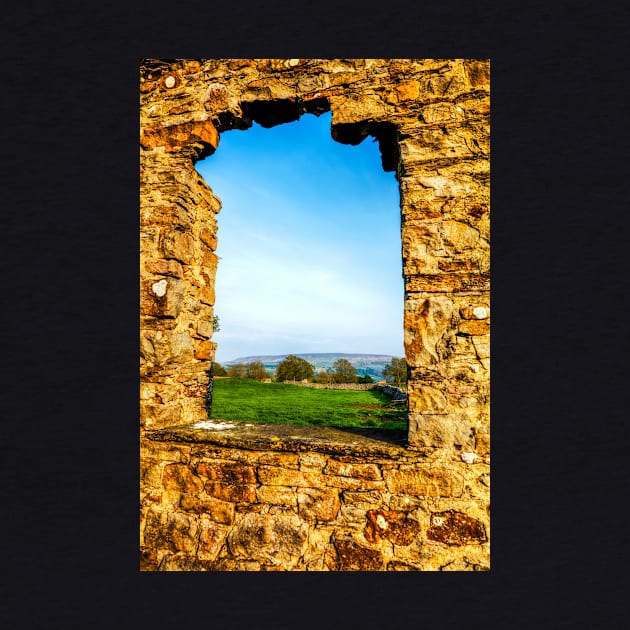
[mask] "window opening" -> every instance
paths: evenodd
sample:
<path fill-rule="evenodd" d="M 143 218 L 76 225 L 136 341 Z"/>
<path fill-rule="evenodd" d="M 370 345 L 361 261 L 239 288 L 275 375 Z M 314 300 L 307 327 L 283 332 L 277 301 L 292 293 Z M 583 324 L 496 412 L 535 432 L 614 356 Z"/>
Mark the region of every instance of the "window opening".
<path fill-rule="evenodd" d="M 404 391 L 403 302 L 404 291 L 401 266 L 399 191 L 394 173 L 383 171 L 378 145 L 370 136 L 355 147 L 335 142 L 330 133 L 331 113 L 320 115 L 305 114 L 297 121 L 264 128 L 255 123 L 250 129 L 223 132 L 217 152 L 196 164 L 196 168 L 223 203 L 218 222 L 215 341 L 218 345 L 209 388 L 211 417 L 219 419 L 367 428 L 407 430 L 407 411 L 404 397 L 389 389 L 336 389 L 341 386 L 390 382 Z"/>

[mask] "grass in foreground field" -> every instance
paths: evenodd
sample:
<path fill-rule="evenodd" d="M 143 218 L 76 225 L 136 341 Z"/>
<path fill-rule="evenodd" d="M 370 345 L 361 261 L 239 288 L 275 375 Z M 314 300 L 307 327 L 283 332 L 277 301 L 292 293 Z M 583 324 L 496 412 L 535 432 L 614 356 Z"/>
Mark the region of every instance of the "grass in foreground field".
<path fill-rule="evenodd" d="M 248 379 L 230 378 L 214 379 L 212 410 L 212 417 L 217 419 L 300 425 L 350 427 L 389 429 L 407 429 L 407 412 L 404 405 L 395 405 L 388 396 L 377 390 L 349 390 L 317 389 L 282 383 L 263 383 Z"/>

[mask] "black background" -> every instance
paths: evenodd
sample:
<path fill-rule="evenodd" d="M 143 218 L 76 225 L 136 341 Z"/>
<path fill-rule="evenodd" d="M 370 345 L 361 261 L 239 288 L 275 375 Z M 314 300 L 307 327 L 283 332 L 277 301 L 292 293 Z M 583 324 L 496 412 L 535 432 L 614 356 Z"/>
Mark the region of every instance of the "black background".
<path fill-rule="evenodd" d="M 0 623 L 5 627 L 34 628 L 190 627 L 193 623 L 222 628 L 368 627 L 403 628 L 625 628 L 623 573 L 629 558 L 624 509 L 627 493 L 626 368 L 628 289 L 624 274 L 627 251 L 628 118 L 624 92 L 629 73 L 628 16 L 621 4 L 529 2 L 526 8 L 500 3 L 416 3 L 391 0 L 375 6 L 357 2 L 313 3 L 128 3 L 118 6 L 71 1 L 4 8 L 0 21 L 4 48 L 0 73 L 2 206 L 0 281 L 3 314 L 1 483 L 3 588 Z M 490 573 L 139 573 L 138 568 L 138 62 L 141 57 L 463 57 L 491 59 L 492 331 L 492 538 Z"/>

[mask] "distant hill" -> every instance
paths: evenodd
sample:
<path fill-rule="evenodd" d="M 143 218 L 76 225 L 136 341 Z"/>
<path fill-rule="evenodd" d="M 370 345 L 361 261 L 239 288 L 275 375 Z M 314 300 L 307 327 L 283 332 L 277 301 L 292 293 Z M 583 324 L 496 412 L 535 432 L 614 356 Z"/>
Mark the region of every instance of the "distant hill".
<path fill-rule="evenodd" d="M 239 363 L 249 363 L 260 360 L 268 371 L 274 372 L 278 364 L 290 354 L 303 358 L 314 366 L 316 371 L 324 368 L 331 372 L 334 362 L 341 358 L 347 359 L 357 370 L 358 376 L 370 375 L 376 380 L 383 380 L 382 369 L 391 362 L 393 355 L 352 353 L 289 353 L 280 355 L 261 355 L 241 357 L 225 362 L 221 365 L 227 366 Z"/>

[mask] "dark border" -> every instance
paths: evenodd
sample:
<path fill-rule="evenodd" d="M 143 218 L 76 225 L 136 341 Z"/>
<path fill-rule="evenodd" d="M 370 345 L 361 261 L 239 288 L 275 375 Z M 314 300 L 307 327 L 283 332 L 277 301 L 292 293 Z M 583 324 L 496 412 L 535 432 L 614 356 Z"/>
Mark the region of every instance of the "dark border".
<path fill-rule="evenodd" d="M 623 77 L 629 76 L 628 13 L 623 6 L 577 2 L 560 6 L 539 0 L 517 9 L 507 3 L 415 3 L 392 1 L 376 5 L 283 2 L 180 6 L 175 14 L 139 4 L 85 6 L 76 2 L 11 5 L 3 10 L 4 78 L 1 168 L 6 182 L 2 256 L 5 333 L 2 373 L 7 379 L 2 463 L 5 599 L 0 620 L 5 627 L 110 627 L 115 624 L 186 625 L 205 621 L 221 627 L 290 628 L 297 624 L 361 627 L 365 624 L 399 628 L 415 625 L 566 629 L 626 626 L 623 583 L 610 573 L 629 556 L 626 524 L 619 507 L 627 484 L 624 379 L 627 296 L 624 279 L 627 225 L 625 185 L 630 126 L 623 124 Z M 492 296 L 493 540 L 491 572 L 481 574 L 286 574 L 260 575 L 140 574 L 137 570 L 137 202 L 137 62 L 147 57 L 467 57 L 492 59 Z"/>

